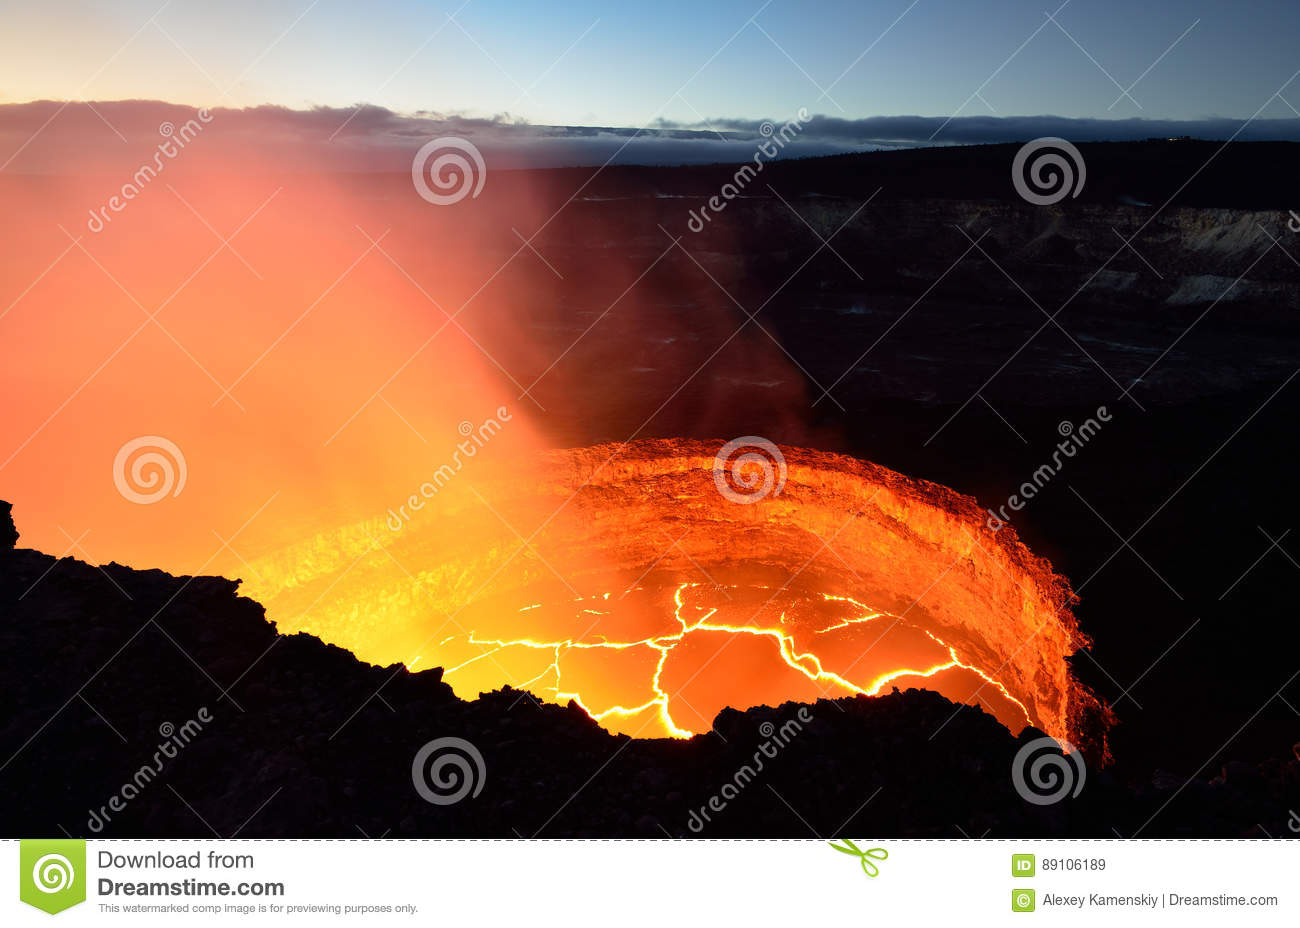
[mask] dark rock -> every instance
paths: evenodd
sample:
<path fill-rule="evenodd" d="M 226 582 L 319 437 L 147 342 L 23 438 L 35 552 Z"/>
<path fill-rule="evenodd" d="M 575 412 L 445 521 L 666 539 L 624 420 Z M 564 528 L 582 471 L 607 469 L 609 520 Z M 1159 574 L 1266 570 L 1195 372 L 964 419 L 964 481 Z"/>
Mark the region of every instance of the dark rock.
<path fill-rule="evenodd" d="M 923 690 L 718 712 L 712 731 L 684 741 L 613 736 L 575 706 L 540 705 L 507 687 L 469 702 L 456 698 L 436 669 L 417 673 L 365 664 L 305 633 L 277 638 L 258 605 L 237 596 L 237 585 L 221 578 L 195 578 L 188 584 L 161 572 L 112 568 L 113 576 L 134 598 L 122 598 L 95 568 L 68 559 L 33 588 L 55 559 L 35 551 L 15 550 L 0 560 L 0 676 L 6 683 L 5 713 L 0 716 L 0 755 L 12 758 L 0 774 L 0 831 L 7 837 L 72 830 L 152 757 L 163 722 L 178 728 L 205 713 L 210 720 L 100 837 L 211 837 L 211 830 L 248 837 L 355 837 L 362 833 L 414 836 L 612 836 L 807 837 L 808 830 L 852 829 L 880 836 L 954 837 L 956 821 L 970 834 L 1111 837 L 1143 829 L 1143 836 L 1235 837 L 1300 807 L 1300 763 L 1288 757 L 1251 764 L 1233 761 L 1212 781 L 1147 770 L 1091 770 L 1080 796 L 1044 808 L 1019 797 L 1008 773 L 1019 746 L 1043 735 L 1033 728 L 1015 738 L 989 715 Z M 427 803 L 414 787 L 412 761 L 422 746 L 442 736 L 467 739 L 483 756 L 482 791 L 446 806 Z M 738 775 L 770 733 L 802 713 L 812 718 L 753 774 Z M 174 596 L 159 620 L 170 636 L 136 633 Z M 66 695 L 84 682 L 84 703 Z M 710 810 L 709 802 L 726 795 L 724 811 Z M 372 696 L 381 689 L 396 713 Z M 121 730 L 125 746 L 103 720 Z"/>
<path fill-rule="evenodd" d="M 1158 769 L 1152 773 L 1151 784 L 1156 790 L 1163 792 L 1176 790 L 1182 787 L 1187 779 L 1162 770 Z"/>
<path fill-rule="evenodd" d="M 0 501 L 0 551 L 7 550 L 15 548 L 19 535 L 15 527 L 12 516 L 12 505 L 5 501 Z"/>
<path fill-rule="evenodd" d="M 1239 761 L 1231 761 L 1222 766 L 1222 775 L 1228 785 L 1235 788 L 1248 784 L 1256 783 L 1262 778 L 1258 767 Z"/>
<path fill-rule="evenodd" d="M 658 820 L 650 815 L 642 815 L 635 823 L 636 830 L 643 835 L 657 835 L 661 834 Z"/>

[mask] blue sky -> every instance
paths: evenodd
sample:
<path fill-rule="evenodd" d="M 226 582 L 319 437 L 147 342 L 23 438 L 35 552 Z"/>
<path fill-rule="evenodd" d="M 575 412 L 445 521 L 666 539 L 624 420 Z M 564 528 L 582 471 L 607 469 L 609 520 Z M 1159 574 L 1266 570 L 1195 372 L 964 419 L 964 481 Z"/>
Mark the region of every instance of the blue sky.
<path fill-rule="evenodd" d="M 9 10 L 0 43 L 0 103 L 45 99 L 157 99 L 194 105 L 248 106 L 269 103 L 295 108 L 373 103 L 400 112 L 427 111 L 485 116 L 507 113 L 534 123 L 639 126 L 660 118 L 685 123 L 787 116 L 800 108 L 845 118 L 914 114 L 930 116 L 1057 115 L 1070 117 L 1187 119 L 1252 116 L 1294 117 L 1286 101 L 1300 107 L 1300 81 L 1272 98 L 1300 66 L 1300 5 L 1293 0 L 1179 0 L 1142 4 L 1112 0 L 1072 0 L 1047 20 L 1061 0 L 857 0 L 770 0 L 670 0 L 660 3 L 461 1 L 228 0 L 219 6 L 194 0 L 125 0 L 111 4 L 53 0 Z M 1119 95 L 1136 80 L 1131 99 Z"/>

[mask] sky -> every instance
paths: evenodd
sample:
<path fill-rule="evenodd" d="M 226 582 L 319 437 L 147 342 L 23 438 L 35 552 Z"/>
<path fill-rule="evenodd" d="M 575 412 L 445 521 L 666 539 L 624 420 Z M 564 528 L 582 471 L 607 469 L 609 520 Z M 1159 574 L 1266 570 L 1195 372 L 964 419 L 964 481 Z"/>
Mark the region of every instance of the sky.
<path fill-rule="evenodd" d="M 1287 83 L 1300 66 L 1300 11 L 1293 0 L 1173 0 L 1140 4 L 1120 0 L 994 0 L 747 0 L 541 3 L 512 0 L 227 0 L 218 7 L 198 0 L 119 0 L 113 3 L 55 0 L 38 4 L 7 1 L 0 41 L 0 104 L 45 100 L 158 100 L 194 106 L 243 108 L 267 103 L 298 110 L 369 103 L 402 114 L 425 112 L 522 120 L 533 124 L 638 127 L 662 121 L 707 126 L 718 120 L 787 118 L 799 109 L 840 119 L 905 115 L 985 117 L 1045 115 L 1099 119 L 1288 118 L 1300 104 L 1300 83 Z"/>
<path fill-rule="evenodd" d="M 1294 1 L 1134 3 L 1077 0 L 1050 10 L 1027 0 L 803 0 L 637 3 L 372 0 L 117 0 L 0 0 L 0 164 L 0 334 L 8 351 L 0 370 L 0 497 L 16 502 L 25 545 L 97 559 L 202 571 L 213 547 L 274 498 L 274 509 L 238 539 L 250 557 L 387 510 L 448 458 L 470 424 L 529 394 L 510 370 L 531 370 L 564 411 L 586 372 L 567 351 L 543 356 L 535 332 L 575 333 L 576 305 L 555 295 L 547 249 L 531 245 L 557 214 L 555 178 L 496 173 L 523 166 L 749 161 L 776 126 L 810 113 L 787 153 L 811 155 L 888 146 L 1025 140 L 1045 136 L 1090 140 L 1190 134 L 1213 138 L 1300 140 L 1300 19 Z M 709 365 L 721 399 L 751 387 L 804 381 L 759 334 L 714 361 L 699 333 L 730 328 L 734 308 L 707 278 L 663 291 L 636 251 L 597 262 L 626 331 L 656 333 L 644 349 L 670 380 Z M 184 450 L 190 490 L 158 507 L 137 505 L 116 482 L 120 450 L 158 436 Z M 421 154 L 451 136 L 480 154 L 484 196 L 436 206 L 410 182 L 443 162 Z M 545 430 L 527 409 L 500 448 L 533 450 Z M 442 317 L 473 302 L 465 330 Z M 769 422 L 800 421 L 781 404 Z M 688 205 L 665 197 L 683 225 Z M 711 421 L 690 407 L 692 427 Z"/>

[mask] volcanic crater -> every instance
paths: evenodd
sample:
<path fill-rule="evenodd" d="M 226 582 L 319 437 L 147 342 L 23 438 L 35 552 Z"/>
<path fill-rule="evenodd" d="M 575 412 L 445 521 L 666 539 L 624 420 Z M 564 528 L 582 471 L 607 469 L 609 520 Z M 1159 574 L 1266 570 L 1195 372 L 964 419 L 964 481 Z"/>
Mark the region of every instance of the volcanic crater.
<path fill-rule="evenodd" d="M 775 445 L 722 459 L 718 443 L 674 438 L 551 452 L 463 482 L 447 481 L 433 497 L 252 562 L 245 586 L 283 633 L 307 631 L 379 665 L 442 666 L 447 681 L 463 699 L 507 685 L 562 704 L 572 700 L 609 730 L 637 737 L 687 737 L 708 729 L 719 710 L 920 687 L 985 709 L 1015 733 L 1030 725 L 1104 759 L 1111 711 L 1071 674 L 1069 658 L 1090 643 L 1073 614 L 1070 583 L 1022 544 L 1009 526 L 993 531 L 973 498 L 843 455 Z"/>

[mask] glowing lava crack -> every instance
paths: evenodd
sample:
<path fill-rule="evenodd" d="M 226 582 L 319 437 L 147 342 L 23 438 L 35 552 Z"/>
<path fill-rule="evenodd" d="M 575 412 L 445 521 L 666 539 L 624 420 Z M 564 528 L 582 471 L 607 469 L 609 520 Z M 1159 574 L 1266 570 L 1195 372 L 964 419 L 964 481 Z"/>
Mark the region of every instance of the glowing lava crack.
<path fill-rule="evenodd" d="M 816 653 L 798 651 L 794 634 L 788 630 L 789 616 L 784 608 L 778 620 L 788 628 L 728 624 L 712 621 L 722 606 L 696 606 L 703 614 L 689 623 L 682 613 L 689 593 L 704 593 L 715 603 L 719 594 L 732 601 L 741 588 L 733 587 L 728 591 L 711 585 L 683 583 L 673 591 L 673 615 L 679 626 L 676 632 L 636 641 L 583 641 L 485 640 L 469 635 L 470 644 L 491 648 L 463 664 L 445 669 L 448 676 L 514 646 L 552 651 L 553 659 L 542 673 L 518 685 L 522 688 L 537 686 L 560 701 L 573 700 L 597 720 L 622 722 L 651 712 L 662 731 L 676 737 L 689 737 L 697 732 L 676 724 L 670 712 L 671 696 L 662 688 L 661 679 L 667 659 L 693 633 L 702 631 L 767 638 L 783 663 L 823 687 L 823 695 L 877 695 L 885 685 L 907 678 L 934 677 L 947 671 L 967 671 L 995 689 L 982 702 L 996 715 L 1000 715 L 997 694 L 1015 707 L 1008 724 L 1015 728 L 1033 721 L 1027 709 L 1003 685 L 974 666 L 961 661 L 954 649 L 926 630 L 918 630 L 944 651 L 948 659 L 923 669 L 899 668 L 874 676 L 863 687 L 825 668 Z M 650 686 L 650 698 L 638 706 L 616 705 L 596 710 L 583 701 L 582 692 L 565 690 L 562 663 L 570 650 L 648 648 L 658 653 Z M 878 619 L 887 619 L 887 631 L 893 631 L 904 620 L 874 611 L 849 597 L 821 594 L 824 601 L 851 603 L 861 614 L 812 631 L 821 634 Z M 779 590 L 767 595 L 755 618 L 773 601 L 788 598 Z M 966 695 L 973 700 L 981 699 L 981 686 Z M 612 611 L 584 609 L 584 612 L 609 615 Z M 646 734 L 648 719 L 635 734 Z M 529 612 L 539 607 L 535 605 L 521 608 Z M 608 593 L 599 599 L 609 602 Z"/>
<path fill-rule="evenodd" d="M 553 452 L 503 468 L 478 463 L 407 520 L 377 519 L 338 530 L 252 563 L 249 594 L 263 603 L 282 631 L 310 631 L 372 662 L 444 667 L 446 680 L 464 697 L 508 684 L 561 703 L 572 700 L 608 728 L 631 735 L 685 737 L 707 730 L 719 709 L 879 692 L 891 686 L 929 688 L 988 711 L 1015 732 L 1030 724 L 1103 756 L 1110 711 L 1071 675 L 1067 658 L 1089 644 L 1070 610 L 1074 598 L 1065 580 L 1021 544 L 1010 527 L 991 533 L 974 499 L 843 455 L 783 448 L 788 470 L 782 491 L 743 505 L 722 496 L 713 478 L 717 443 L 663 440 Z"/>

